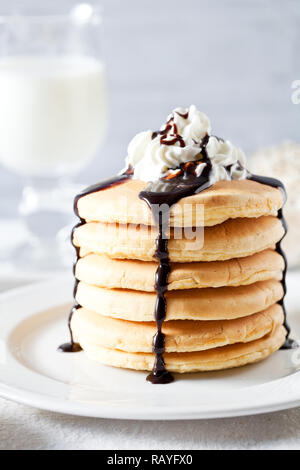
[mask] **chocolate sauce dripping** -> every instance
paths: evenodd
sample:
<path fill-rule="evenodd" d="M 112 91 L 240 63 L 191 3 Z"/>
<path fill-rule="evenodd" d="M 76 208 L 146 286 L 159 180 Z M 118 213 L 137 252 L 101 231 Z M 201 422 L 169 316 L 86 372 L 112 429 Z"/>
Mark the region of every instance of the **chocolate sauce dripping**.
<path fill-rule="evenodd" d="M 162 136 L 160 138 L 160 144 L 167 145 L 172 146 L 170 145 L 174 145 L 178 142 L 180 146 L 181 147 L 185 147 L 185 142 L 181 135 L 178 132 L 176 123 L 174 123 L 174 116 L 171 116 L 169 120 L 167 121 L 164 129 L 159 131 L 156 131 L 152 133 L 152 140 L 158 136 L 158 135 Z M 188 111 L 184 114 L 178 113 L 180 112 L 175 111 L 178 115 L 186 119 L 188 118 L 189 113 Z"/>
<path fill-rule="evenodd" d="M 59 346 L 58 349 L 61 352 L 78 352 L 82 350 L 81 346 L 78 343 L 74 342 L 73 333 L 72 334 L 71 323 L 72 317 L 76 310 L 80 308 L 80 305 L 76 302 L 72 308 L 69 314 L 68 321 L 68 326 L 70 337 L 70 342 L 65 343 Z M 75 277 L 75 273 L 76 264 L 79 258 L 80 249 L 74 245 L 73 241 L 73 237 L 75 229 L 80 226 L 84 223 L 83 219 L 80 219 L 80 222 L 75 225 L 72 230 L 70 240 L 71 238 L 71 243 L 75 250 L 76 254 L 76 261 L 73 266 L 73 273 Z M 78 285 L 79 281 L 75 278 L 75 281 L 73 291 L 73 297 L 75 300 Z M 75 199 L 78 197 L 77 195 Z"/>
<path fill-rule="evenodd" d="M 126 172 L 122 174 L 112 178 L 107 179 L 88 187 L 79 194 L 75 196 L 74 201 L 74 214 L 78 217 L 80 221 L 73 228 L 71 234 L 71 242 L 75 250 L 76 254 L 76 260 L 73 266 L 73 271 L 74 277 L 77 262 L 80 256 L 80 251 L 79 247 L 75 246 L 73 240 L 74 233 L 76 228 L 84 224 L 86 221 L 79 216 L 78 207 L 78 202 L 81 198 L 85 196 L 99 191 L 104 190 L 123 183 L 129 179 L 130 179 L 133 172 L 132 168 L 129 167 Z M 69 315 L 68 320 L 68 325 L 70 336 L 70 342 L 65 343 L 58 347 L 58 350 L 62 352 L 78 352 L 82 350 L 81 346 L 78 343 L 74 342 L 73 333 L 72 334 L 71 323 L 72 317 L 75 311 L 81 307 L 77 302 L 72 308 Z M 75 276 L 75 280 L 73 292 L 73 298 L 76 299 L 76 295 L 79 281 Z"/>
<path fill-rule="evenodd" d="M 78 343 L 74 342 L 73 335 L 71 327 L 71 320 L 73 315 L 76 310 L 80 308 L 80 304 L 75 304 L 72 308 L 69 315 L 68 320 L 68 327 L 70 334 L 70 342 L 65 343 L 59 346 L 58 349 L 61 352 L 69 352 L 67 353 L 74 352 L 78 352 L 82 350 L 81 346 Z"/>
<path fill-rule="evenodd" d="M 76 216 L 80 219 L 80 222 L 84 223 L 85 221 L 80 218 L 78 211 L 78 201 L 83 197 L 90 194 L 121 184 L 131 178 L 133 171 L 130 166 L 123 174 L 110 178 L 104 180 L 88 187 L 85 189 L 74 198 L 74 212 Z"/>
<path fill-rule="evenodd" d="M 187 119 L 189 115 L 189 111 L 188 111 L 185 113 L 184 114 L 177 111 L 174 112 L 183 118 L 186 119 Z"/>
<path fill-rule="evenodd" d="M 283 236 L 276 245 L 276 251 L 283 257 L 285 265 L 282 275 L 282 283 L 284 294 L 281 300 L 278 302 L 282 307 L 284 314 L 284 326 L 287 332 L 286 339 L 285 343 L 282 345 L 281 349 L 293 349 L 298 347 L 298 345 L 293 339 L 289 338 L 290 332 L 290 328 L 287 321 L 287 315 L 285 305 L 285 296 L 287 291 L 286 282 L 286 274 L 288 265 L 286 256 L 283 250 L 282 251 L 281 243 L 286 234 L 288 229 L 286 221 L 283 215 L 282 207 L 278 212 L 278 217 L 282 224 L 284 228 L 284 234 Z M 286 191 L 284 186 L 282 182 L 274 178 L 267 177 L 256 175 L 251 174 L 248 178 L 250 180 L 276 188 L 280 189 L 283 195 L 283 205 L 286 201 Z"/>
<path fill-rule="evenodd" d="M 188 167 L 177 177 L 165 181 L 164 192 L 155 192 L 155 183 L 150 183 L 147 188 L 140 193 L 139 197 L 147 203 L 152 213 L 155 222 L 158 226 L 158 236 L 156 240 L 156 245 L 155 258 L 159 261 L 155 277 L 155 290 L 157 294 L 155 309 L 155 319 L 157 327 L 157 331 L 153 339 L 153 351 L 155 355 L 155 361 L 153 371 L 147 376 L 147 380 L 154 384 L 165 384 L 174 381 L 172 374 L 166 368 L 163 356 L 165 349 L 165 336 L 162 331 L 162 326 L 167 314 L 167 300 L 165 296 L 167 289 L 170 270 L 168 248 L 167 229 L 169 225 L 169 215 L 171 207 L 181 199 L 199 192 L 210 187 L 209 178 L 211 167 L 211 163 L 206 151 L 206 146 L 210 136 L 205 136 L 201 143 L 202 161 L 206 163 L 204 170 L 200 176 L 196 177 L 192 171 L 188 171 Z"/>
<path fill-rule="evenodd" d="M 181 147 L 185 147 L 185 143 L 182 137 L 178 134 L 174 135 L 173 137 L 172 133 L 170 136 L 162 136 L 160 139 L 160 144 L 168 145 L 169 146 L 174 145 L 178 142 L 180 146 Z M 170 138 L 171 137 L 173 138 Z"/>
<path fill-rule="evenodd" d="M 163 354 L 165 350 L 165 336 L 162 332 L 162 326 L 166 316 L 167 306 L 167 301 L 165 297 L 165 293 L 167 289 L 168 282 L 168 278 L 170 271 L 168 252 L 168 245 L 165 230 L 165 224 L 163 220 L 166 215 L 169 219 L 169 208 L 163 212 L 160 212 L 155 209 L 156 199 L 154 196 L 152 205 L 152 199 L 150 195 L 143 192 L 139 195 L 149 204 L 153 214 L 159 226 L 159 233 L 156 242 L 155 258 L 159 261 L 155 276 L 155 288 L 157 295 L 155 310 L 155 318 L 157 327 L 157 331 L 153 339 L 153 350 L 155 354 L 155 365 L 152 373 L 147 376 L 147 380 L 155 384 L 166 384 L 171 382 L 174 380 L 172 375 L 166 370 Z"/>
<path fill-rule="evenodd" d="M 147 380 L 156 384 L 161 384 L 168 383 L 173 380 L 172 376 L 167 370 L 164 363 L 163 356 L 165 349 L 165 337 L 162 331 L 163 320 L 165 320 L 167 311 L 167 304 L 165 296 L 167 289 L 168 278 L 170 270 L 168 252 L 168 242 L 166 238 L 166 227 L 169 221 L 169 216 L 170 208 L 182 198 L 189 196 L 204 190 L 210 186 L 209 178 L 212 165 L 207 153 L 206 148 L 210 138 L 206 134 L 201 143 L 201 151 L 202 157 L 201 162 L 205 162 L 206 166 L 199 178 L 195 176 L 193 163 L 180 165 L 180 174 L 173 177 L 169 180 L 165 180 L 164 192 L 155 192 L 155 183 L 151 183 L 146 189 L 140 193 L 139 197 L 147 203 L 151 210 L 155 221 L 159 227 L 159 231 L 156 243 L 155 257 L 158 259 L 159 263 L 156 273 L 155 284 L 155 288 L 157 295 L 155 310 L 155 318 L 157 326 L 157 332 L 153 339 L 153 351 L 155 354 L 155 362 L 153 370 L 148 376 Z M 285 197 L 285 188 L 281 182 L 272 178 L 262 177 L 255 175 L 251 175 L 247 178 L 249 179 L 281 189 Z M 289 338 L 290 329 L 287 323 L 284 301 L 284 296 L 279 302 L 283 309 L 284 313 L 284 325 L 287 331 L 287 337 L 282 349 L 297 347 L 297 343 Z M 285 263 L 282 282 L 285 296 L 286 290 L 286 277 L 287 263 L 285 255 L 281 247 L 281 239 L 276 246 L 276 251 L 283 256 Z M 282 222 L 286 233 L 287 229 L 286 223 L 280 208 L 278 216 Z"/>

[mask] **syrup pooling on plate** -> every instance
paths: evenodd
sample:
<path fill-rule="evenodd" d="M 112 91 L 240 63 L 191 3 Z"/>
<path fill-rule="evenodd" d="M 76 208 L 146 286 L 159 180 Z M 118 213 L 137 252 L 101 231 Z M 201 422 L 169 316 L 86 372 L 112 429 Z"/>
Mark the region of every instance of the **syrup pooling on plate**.
<path fill-rule="evenodd" d="M 68 326 L 70 334 L 70 342 L 65 343 L 59 346 L 59 351 L 64 352 L 78 352 L 82 350 L 81 346 L 78 343 L 74 342 L 72 330 L 70 325 L 72 317 L 74 313 L 80 306 L 79 304 L 75 304 L 72 308 L 69 315 L 68 322 Z"/>

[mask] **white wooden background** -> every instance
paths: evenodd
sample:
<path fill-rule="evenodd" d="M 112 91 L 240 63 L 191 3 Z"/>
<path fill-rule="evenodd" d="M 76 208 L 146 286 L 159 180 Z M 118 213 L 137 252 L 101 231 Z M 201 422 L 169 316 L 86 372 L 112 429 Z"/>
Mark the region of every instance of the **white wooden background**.
<path fill-rule="evenodd" d="M 128 141 L 139 130 L 158 127 L 173 107 L 194 103 L 211 117 L 214 133 L 225 136 L 249 151 L 266 144 L 276 143 L 288 138 L 299 141 L 299 127 L 300 107 L 291 103 L 291 82 L 300 78 L 299 52 L 300 46 L 300 0 L 101 0 L 104 10 L 104 26 L 105 52 L 108 74 L 110 109 L 110 128 L 105 144 L 89 167 L 78 178 L 84 181 L 91 182 L 114 173 L 122 167 Z M 0 167 L 0 216 L 14 215 L 20 191 L 20 179 Z M 0 0 L 0 14 L 9 10 L 40 9 L 65 10 L 74 2 L 70 0 L 9 0 Z"/>

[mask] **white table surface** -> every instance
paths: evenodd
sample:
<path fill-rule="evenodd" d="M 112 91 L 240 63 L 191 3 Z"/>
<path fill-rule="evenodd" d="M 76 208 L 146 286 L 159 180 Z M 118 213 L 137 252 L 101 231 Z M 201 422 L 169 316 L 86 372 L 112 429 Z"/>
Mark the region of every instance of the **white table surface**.
<path fill-rule="evenodd" d="M 82 449 L 86 450 L 103 449 L 123 450 L 132 449 L 182 450 L 195 449 L 300 449 L 300 409 L 248 417 L 215 420 L 160 422 L 110 420 L 74 417 L 42 411 L 0 399 L 0 449 L 32 449 L 36 450 L 55 449 L 59 450 L 72 449 Z"/>

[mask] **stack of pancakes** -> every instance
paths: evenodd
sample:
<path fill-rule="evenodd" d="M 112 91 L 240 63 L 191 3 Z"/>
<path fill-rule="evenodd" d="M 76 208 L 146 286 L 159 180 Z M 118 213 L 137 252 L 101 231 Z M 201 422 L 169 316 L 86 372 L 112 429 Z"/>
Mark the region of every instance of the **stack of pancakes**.
<path fill-rule="evenodd" d="M 278 303 L 284 294 L 281 282 L 284 260 L 276 250 L 276 244 L 284 236 L 284 229 L 276 214 L 283 204 L 281 190 L 249 180 L 221 181 L 200 193 L 183 199 L 173 206 L 170 213 L 170 238 L 168 245 L 171 272 L 168 279 L 167 304 L 167 315 L 162 328 L 165 338 L 164 360 L 168 370 L 178 372 L 208 371 L 234 367 L 264 359 L 282 346 L 286 336 L 282 307 Z M 80 249 L 75 271 L 77 281 L 76 300 L 81 307 L 75 311 L 70 324 L 74 340 L 80 344 L 90 358 L 108 365 L 141 370 L 152 370 L 154 362 L 152 339 L 156 332 L 154 317 L 156 294 L 154 287 L 157 262 L 154 257 L 157 232 L 148 205 L 138 197 L 146 184 L 137 180 L 128 180 L 120 184 L 83 196 L 78 200 L 77 209 L 83 223 L 74 230 L 73 244 Z M 182 228 L 204 226 L 204 237 L 187 238 Z M 204 207 L 204 212 L 195 208 Z"/>

